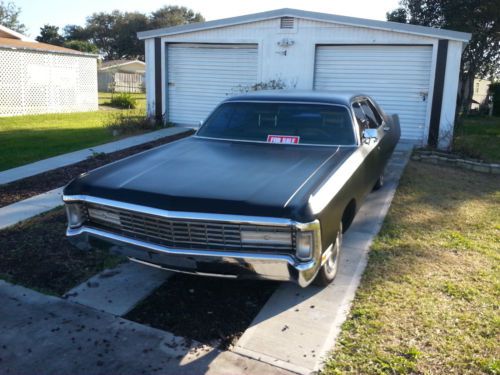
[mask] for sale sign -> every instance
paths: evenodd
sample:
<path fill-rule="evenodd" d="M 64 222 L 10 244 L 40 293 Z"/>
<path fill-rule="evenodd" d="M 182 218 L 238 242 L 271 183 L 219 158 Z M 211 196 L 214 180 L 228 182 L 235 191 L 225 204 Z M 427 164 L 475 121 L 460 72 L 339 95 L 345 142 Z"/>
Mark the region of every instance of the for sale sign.
<path fill-rule="evenodd" d="M 274 135 L 268 135 L 267 140 L 268 143 L 272 143 L 291 144 L 298 144 L 300 140 L 300 136 L 294 136 Z"/>

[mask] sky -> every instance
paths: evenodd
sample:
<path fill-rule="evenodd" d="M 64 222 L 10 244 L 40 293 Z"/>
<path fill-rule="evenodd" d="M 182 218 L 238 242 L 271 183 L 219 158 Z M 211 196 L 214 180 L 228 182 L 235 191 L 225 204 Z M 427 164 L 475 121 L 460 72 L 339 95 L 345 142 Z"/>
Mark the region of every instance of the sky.
<path fill-rule="evenodd" d="M 386 12 L 395 9 L 398 5 L 398 0 L 263 0 L 174 0 L 168 1 L 150 0 L 19 0 L 10 0 L 21 8 L 21 21 L 27 26 L 29 36 L 34 37 L 39 34 L 40 27 L 47 23 L 58 26 L 61 28 L 68 24 L 84 25 L 86 17 L 95 12 L 109 12 L 115 9 L 123 11 L 139 11 L 148 14 L 164 5 L 176 5 L 185 6 L 201 13 L 207 20 L 211 20 L 241 15 L 282 8 L 291 8 L 364 18 L 384 20 Z"/>

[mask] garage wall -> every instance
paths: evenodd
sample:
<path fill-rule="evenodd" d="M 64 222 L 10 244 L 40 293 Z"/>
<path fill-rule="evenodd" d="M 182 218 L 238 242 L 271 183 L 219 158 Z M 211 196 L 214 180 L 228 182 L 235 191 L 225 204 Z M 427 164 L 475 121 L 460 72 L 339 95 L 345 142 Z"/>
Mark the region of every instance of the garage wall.
<path fill-rule="evenodd" d="M 259 43 L 259 53 L 263 63 L 259 68 L 259 81 L 265 81 L 280 78 L 299 89 L 312 89 L 314 77 L 315 44 L 424 44 L 428 45 L 436 43 L 435 39 L 426 37 L 365 28 L 340 25 L 303 19 L 295 19 L 296 27 L 292 30 L 280 29 L 280 18 L 262 21 L 210 30 L 175 35 L 162 38 L 162 42 L 241 43 Z M 277 45 L 284 37 L 294 40 L 294 45 L 287 49 L 286 56 L 281 53 L 285 50 Z"/>

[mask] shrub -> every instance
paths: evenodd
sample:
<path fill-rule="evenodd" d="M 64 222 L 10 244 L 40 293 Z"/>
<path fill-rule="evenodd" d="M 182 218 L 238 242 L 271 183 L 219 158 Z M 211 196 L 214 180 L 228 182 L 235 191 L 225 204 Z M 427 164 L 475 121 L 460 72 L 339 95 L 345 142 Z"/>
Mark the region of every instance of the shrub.
<path fill-rule="evenodd" d="M 146 117 L 143 111 L 139 110 L 129 110 L 127 111 L 122 111 L 111 114 L 109 120 L 104 126 L 111 131 L 113 135 L 130 134 L 162 128 L 164 124 L 160 121 L 156 121 Z"/>
<path fill-rule="evenodd" d="M 137 106 L 137 100 L 131 94 L 127 93 L 121 93 L 119 94 L 113 95 L 110 102 L 111 106 L 119 108 L 130 109 L 135 109 Z"/>

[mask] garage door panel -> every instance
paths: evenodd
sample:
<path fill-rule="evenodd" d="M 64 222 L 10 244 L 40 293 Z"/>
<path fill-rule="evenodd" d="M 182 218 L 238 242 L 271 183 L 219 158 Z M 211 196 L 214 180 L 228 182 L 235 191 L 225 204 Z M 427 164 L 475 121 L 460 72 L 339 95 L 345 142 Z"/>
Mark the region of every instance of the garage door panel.
<path fill-rule="evenodd" d="M 387 113 L 399 113 L 402 129 L 402 138 L 423 141 L 428 102 L 424 100 L 429 90 L 432 58 L 432 46 L 317 46 L 316 51 L 315 80 L 314 87 L 318 90 L 344 91 L 365 93 L 374 97 Z"/>
<path fill-rule="evenodd" d="M 204 120 L 218 103 L 237 91 L 238 86 L 248 86 L 256 83 L 258 76 L 258 58 L 257 47 L 253 45 L 234 45 L 220 46 L 175 44 L 167 46 L 167 72 L 169 85 L 167 99 L 169 120 L 174 123 L 195 125 L 200 121 Z"/>

